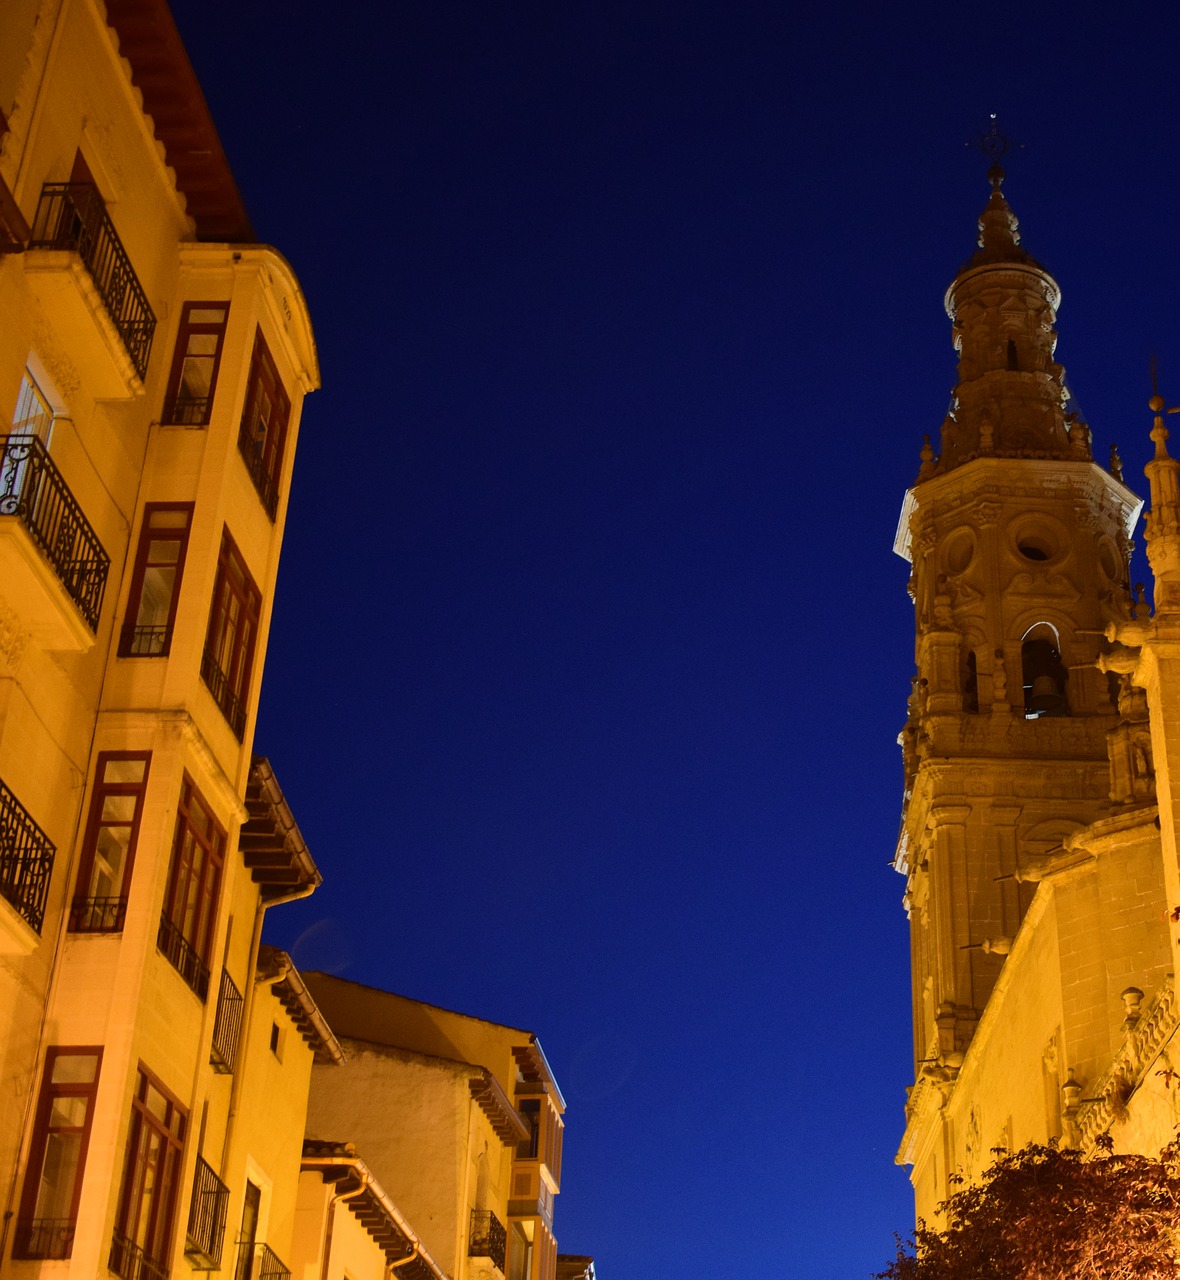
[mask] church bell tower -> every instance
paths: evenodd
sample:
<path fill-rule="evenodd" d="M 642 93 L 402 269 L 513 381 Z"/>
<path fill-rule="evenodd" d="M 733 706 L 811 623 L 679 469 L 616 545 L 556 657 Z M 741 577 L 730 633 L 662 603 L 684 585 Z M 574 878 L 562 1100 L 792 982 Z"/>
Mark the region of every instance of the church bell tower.
<path fill-rule="evenodd" d="M 990 170 L 991 191 L 979 221 L 978 247 L 955 276 L 944 297 L 958 359 L 957 380 L 936 450 L 927 438 L 916 482 L 905 498 L 895 549 L 913 565 L 909 586 L 916 613 L 916 668 L 902 741 L 905 779 L 904 812 L 895 865 L 906 878 L 905 901 L 911 932 L 915 1080 L 952 1086 L 1031 900 L 1042 865 L 1062 851 L 1063 841 L 1116 808 L 1107 738 L 1126 718 L 1118 677 L 1095 667 L 1108 626 L 1132 620 L 1137 610 L 1129 584 L 1130 534 L 1142 504 L 1124 484 L 1116 455 L 1107 470 L 1092 459 L 1090 429 L 1074 409 L 1056 349 L 1056 318 L 1062 295 L 1055 279 L 1023 248 L 998 164 Z M 919 1148 L 936 1137 L 916 1130 L 912 1095 L 907 1161 L 923 1160 Z"/>

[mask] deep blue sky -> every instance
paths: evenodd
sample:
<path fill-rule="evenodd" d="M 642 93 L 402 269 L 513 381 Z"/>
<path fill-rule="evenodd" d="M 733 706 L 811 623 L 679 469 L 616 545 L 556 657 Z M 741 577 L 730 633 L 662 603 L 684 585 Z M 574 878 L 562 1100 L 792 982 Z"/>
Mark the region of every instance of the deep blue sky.
<path fill-rule="evenodd" d="M 1135 486 L 1148 453 L 1148 353 L 1159 351 L 1163 393 L 1180 402 L 1174 5 L 807 5 L 681 0 L 216 4 L 177 0 L 176 14 L 260 235 L 285 251 L 302 279 L 316 325 L 324 382 L 304 416 L 256 747 L 270 757 L 327 882 L 311 901 L 273 913 L 270 936 L 300 963 L 537 1031 L 569 1099 L 559 1246 L 596 1255 L 602 1280 L 868 1277 L 912 1214 L 906 1176 L 892 1165 L 911 1071 L 906 930 L 891 857 L 900 806 L 899 732 L 912 663 L 912 620 L 891 538 L 924 432 L 937 433 L 955 375 L 942 292 L 972 247 L 987 163 L 963 145 L 995 111 L 1018 140 L 1006 187 L 1030 248 L 1063 284 L 1060 354 L 1103 456 L 1117 439 Z"/>

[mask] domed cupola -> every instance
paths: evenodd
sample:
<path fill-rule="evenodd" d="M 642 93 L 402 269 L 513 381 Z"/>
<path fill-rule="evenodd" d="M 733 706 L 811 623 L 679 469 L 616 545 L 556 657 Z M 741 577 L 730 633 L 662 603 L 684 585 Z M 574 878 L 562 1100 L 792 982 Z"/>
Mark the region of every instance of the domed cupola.
<path fill-rule="evenodd" d="M 1055 279 L 1021 246 L 1018 222 L 1001 189 L 1005 172 L 995 164 L 988 173 L 993 188 L 979 221 L 978 247 L 958 273 L 946 293 L 945 303 L 959 357 L 958 380 L 942 433 L 940 453 L 932 471 L 939 474 L 980 456 L 1044 458 L 1089 458 L 1089 434 L 1084 425 L 1068 417 L 1064 368 L 1055 361 L 1056 315 L 1062 295 Z"/>

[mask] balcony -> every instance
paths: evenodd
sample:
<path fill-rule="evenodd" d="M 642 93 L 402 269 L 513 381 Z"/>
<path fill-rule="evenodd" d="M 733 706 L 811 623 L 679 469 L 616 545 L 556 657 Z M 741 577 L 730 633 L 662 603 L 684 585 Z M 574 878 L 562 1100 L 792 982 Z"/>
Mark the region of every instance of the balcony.
<path fill-rule="evenodd" d="M 207 997 L 210 973 L 204 962 L 176 925 L 162 913 L 157 936 L 157 946 L 192 990 L 203 1002 Z"/>
<path fill-rule="evenodd" d="M 213 654 L 206 650 L 203 654 L 201 664 L 201 676 L 216 703 L 239 742 L 243 739 L 246 721 L 246 709 Z"/>
<path fill-rule="evenodd" d="M 169 1270 L 167 1265 L 152 1259 L 137 1244 L 117 1230 L 113 1234 L 111 1249 L 108 1256 L 108 1269 L 125 1280 L 168 1280 Z"/>
<path fill-rule="evenodd" d="M 26 277 L 47 316 L 59 331 L 70 336 L 72 357 L 90 379 L 97 399 L 127 398 L 141 393 L 157 321 L 98 191 L 93 183 L 54 183 L 43 186 L 26 254 Z"/>
<path fill-rule="evenodd" d="M 483 1209 L 472 1209 L 469 1239 L 468 1256 L 472 1258 L 487 1258 L 503 1273 L 505 1268 L 506 1246 L 506 1230 L 491 1210 Z"/>
<path fill-rule="evenodd" d="M 238 436 L 239 451 L 250 475 L 255 488 L 271 522 L 275 521 L 278 503 L 278 491 L 258 442 L 252 438 L 244 418 Z"/>
<path fill-rule="evenodd" d="M 56 848 L 8 788 L 0 781 L 0 894 L 30 928 L 25 930 L 18 922 L 0 918 L 0 954 L 30 954 L 41 931 Z"/>
<path fill-rule="evenodd" d="M 194 1270 L 216 1271 L 220 1269 L 229 1196 L 229 1190 L 202 1157 L 197 1156 L 190 1211 L 186 1231 L 185 1254 Z"/>
<path fill-rule="evenodd" d="M 4 594 L 30 632 L 48 648 L 79 651 L 91 647 L 99 621 L 110 560 L 41 440 L 33 435 L 0 435 L 0 582 L 4 582 Z"/>
<path fill-rule="evenodd" d="M 70 1259 L 76 1226 L 74 1219 L 35 1219 L 17 1221 L 12 1253 L 13 1259 L 60 1260 Z"/>
<path fill-rule="evenodd" d="M 210 1056 L 210 1063 L 218 1074 L 232 1074 L 235 1066 L 244 1003 L 242 994 L 223 968 L 220 984 Z"/>
<path fill-rule="evenodd" d="M 69 917 L 69 932 L 76 933 L 106 934 L 121 933 L 124 927 L 128 898 L 119 896 L 76 897 L 71 903 Z"/>
<path fill-rule="evenodd" d="M 235 1280 L 290 1280 L 291 1271 L 265 1243 L 257 1243 L 247 1240 L 239 1242 L 239 1248 Z"/>

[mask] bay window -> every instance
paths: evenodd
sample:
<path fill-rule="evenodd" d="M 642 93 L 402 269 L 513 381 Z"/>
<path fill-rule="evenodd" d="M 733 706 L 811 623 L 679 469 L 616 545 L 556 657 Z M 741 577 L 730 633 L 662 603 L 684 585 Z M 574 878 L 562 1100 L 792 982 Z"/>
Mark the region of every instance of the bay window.
<path fill-rule="evenodd" d="M 229 533 L 224 530 L 201 671 L 202 677 L 238 740 L 242 740 L 245 731 L 247 699 L 261 604 L 261 595 Z"/>
<path fill-rule="evenodd" d="M 124 1280 L 168 1280 L 168 1257 L 172 1239 L 187 1117 L 183 1109 L 141 1065 L 137 1077 L 115 1228 L 108 1260 L 109 1269 Z"/>
<path fill-rule="evenodd" d="M 124 923 L 129 885 L 146 789 L 151 752 L 122 752 L 101 752 L 96 767 L 94 785 L 83 845 L 79 874 L 70 911 L 69 927 L 72 932 L 121 932 Z"/>
<path fill-rule="evenodd" d="M 290 402 L 262 334 L 258 332 L 255 338 L 244 408 L 239 434 L 239 448 L 260 498 L 271 520 L 275 519 L 278 502 L 278 490 L 290 411 Z"/>
<path fill-rule="evenodd" d="M 191 302 L 184 303 L 161 421 L 167 424 L 202 426 L 209 423 L 229 309 L 229 303 Z"/>
<path fill-rule="evenodd" d="M 167 888 L 158 937 L 158 946 L 196 994 L 204 1001 L 208 990 L 209 964 L 227 836 L 190 778 L 185 774 L 182 785 Z"/>
<path fill-rule="evenodd" d="M 126 616 L 120 637 L 119 654 L 124 657 L 166 657 L 169 653 L 186 554 L 194 504 L 147 503 L 145 508 L 132 576 Z"/>
<path fill-rule="evenodd" d="M 27 1259 L 61 1259 L 70 1258 L 103 1049 L 97 1047 L 79 1048 L 56 1047 L 48 1049 L 36 1112 L 12 1256 Z"/>

